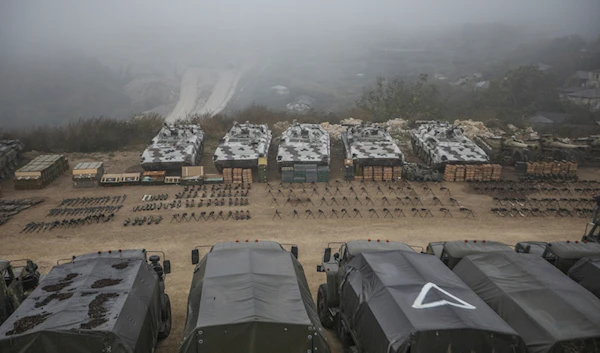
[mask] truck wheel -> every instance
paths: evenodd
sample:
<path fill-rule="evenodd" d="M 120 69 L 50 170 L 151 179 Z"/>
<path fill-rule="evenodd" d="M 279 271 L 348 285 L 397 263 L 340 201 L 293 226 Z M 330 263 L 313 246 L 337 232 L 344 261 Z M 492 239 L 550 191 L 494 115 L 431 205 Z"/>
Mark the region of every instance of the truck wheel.
<path fill-rule="evenodd" d="M 158 334 L 158 338 L 161 339 L 167 338 L 169 335 L 171 330 L 172 324 L 171 306 L 169 297 L 166 293 L 165 296 L 166 299 L 165 302 L 165 309 L 161 316 L 162 316 L 162 329 Z"/>
<path fill-rule="evenodd" d="M 327 289 L 326 284 L 321 284 L 318 289 L 317 302 L 317 310 L 321 324 L 326 328 L 333 328 L 333 320 L 330 314 L 329 309 L 327 303 Z"/>

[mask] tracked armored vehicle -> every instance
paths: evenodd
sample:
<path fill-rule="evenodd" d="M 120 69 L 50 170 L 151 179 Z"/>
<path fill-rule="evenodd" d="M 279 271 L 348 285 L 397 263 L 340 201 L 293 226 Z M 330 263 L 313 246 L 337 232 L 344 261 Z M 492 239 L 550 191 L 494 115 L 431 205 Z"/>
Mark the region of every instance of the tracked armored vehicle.
<path fill-rule="evenodd" d="M 0 276 L 3 280 L 0 283 L 0 325 L 18 308 L 23 301 L 35 288 L 38 284 L 40 276 L 37 265 L 30 260 L 16 260 L 12 261 L 0 260 Z"/>
<path fill-rule="evenodd" d="M 589 146 L 585 157 L 585 162 L 597 164 L 600 163 L 600 135 L 591 135 L 593 136 L 579 138 L 574 141 L 574 144 L 584 146 Z"/>
<path fill-rule="evenodd" d="M 277 163 L 279 168 L 284 167 L 291 167 L 297 164 L 315 164 L 319 166 L 329 166 L 330 158 L 330 138 L 328 132 L 318 124 L 300 124 L 295 121 L 288 129 L 284 131 L 280 140 L 277 156 Z"/>
<path fill-rule="evenodd" d="M 384 128 L 374 124 L 364 123 L 360 125 L 348 125 L 346 131 L 342 132 L 341 137 L 344 144 L 346 159 L 354 161 L 354 167 L 373 166 L 402 166 L 404 159 L 404 155 L 391 136 Z"/>
<path fill-rule="evenodd" d="M 430 121 L 417 121 L 418 126 L 411 131 L 411 142 L 414 153 L 429 165 L 435 168 L 442 168 L 448 164 L 482 164 L 489 163 L 489 158 L 485 151 L 463 135 L 462 129 L 448 122 Z"/>
<path fill-rule="evenodd" d="M 266 124 L 251 124 L 248 122 L 241 124 L 234 122 L 233 126 L 224 137 L 220 140 L 213 157 L 214 164 L 218 171 L 222 172 L 223 168 L 256 168 L 258 165 L 258 157 L 267 157 L 271 143 L 272 137 L 271 132 Z"/>
<path fill-rule="evenodd" d="M 182 166 L 194 166 L 199 164 L 203 153 L 204 143 L 204 134 L 198 125 L 172 125 L 165 124 L 156 136 L 152 140 L 142 155 L 141 162 L 142 168 L 147 171 L 181 171 Z"/>
<path fill-rule="evenodd" d="M 452 271 L 522 337 L 530 353 L 546 353 L 597 352 L 600 344 L 600 300 L 582 287 L 578 285 L 541 257 L 530 254 L 523 254 L 507 251 L 499 251 L 468 255 Z"/>
<path fill-rule="evenodd" d="M 329 347 L 324 335 L 324 330 L 320 324 L 303 269 L 297 259 L 298 251 L 297 246 L 292 246 L 292 251 L 288 252 L 278 243 L 265 241 L 219 243 L 211 248 L 201 261 L 198 248 L 192 251 L 192 263 L 196 265 L 188 300 L 187 318 L 182 341 L 179 349 L 179 353 L 214 352 L 242 353 L 251 352 L 292 353 L 320 352 L 329 353 Z"/>
<path fill-rule="evenodd" d="M 505 165 L 513 165 L 517 162 L 526 162 L 534 160 L 534 155 L 530 148 L 531 146 L 513 136 L 504 136 L 484 137 L 476 136 L 472 139 L 477 145 L 483 149 L 493 162 Z"/>
<path fill-rule="evenodd" d="M 530 146 L 529 148 L 537 160 L 556 160 L 560 161 L 565 160 L 580 162 L 584 162 L 590 148 L 590 146 L 571 143 L 549 134 L 546 134 L 537 139 L 523 141 Z"/>
<path fill-rule="evenodd" d="M 164 278 L 170 271 L 170 262 L 165 260 L 161 267 L 159 255 L 152 255 L 147 263 L 147 252 L 143 250 L 121 250 L 95 253 L 74 257 L 69 262 L 55 266 L 32 293 L 0 328 L 0 352 L 5 353 L 21 353 L 25 352 L 46 353 L 81 352 L 141 353 L 152 352 L 158 339 L 167 337 L 171 329 L 171 310 L 169 297 L 165 292 Z"/>
<path fill-rule="evenodd" d="M 522 339 L 468 287 L 440 261 L 431 256 L 417 253 L 407 244 L 384 241 L 352 241 L 341 244 L 339 252 L 332 255 L 331 243 L 325 250 L 322 263 L 316 270 L 326 273 L 327 283 L 320 286 L 317 298 L 319 317 L 323 326 L 335 328 L 344 346 L 355 352 L 388 353 L 441 352 L 474 352 L 501 353 L 526 352 Z"/>
<path fill-rule="evenodd" d="M 8 177 L 17 167 L 18 161 L 24 148 L 24 144 L 18 140 L 2 140 L 0 143 L 0 179 L 4 179 Z"/>

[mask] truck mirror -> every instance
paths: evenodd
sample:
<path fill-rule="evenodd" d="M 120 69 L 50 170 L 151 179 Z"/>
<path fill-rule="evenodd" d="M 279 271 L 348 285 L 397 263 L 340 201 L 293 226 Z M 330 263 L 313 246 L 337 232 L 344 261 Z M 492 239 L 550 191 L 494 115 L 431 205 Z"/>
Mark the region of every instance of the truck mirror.
<path fill-rule="evenodd" d="M 531 247 L 531 245 L 527 245 L 524 251 L 524 253 L 530 253 Z"/>
<path fill-rule="evenodd" d="M 295 257 L 297 260 L 299 255 L 298 247 L 295 245 L 291 247 L 291 252 Z"/>
<path fill-rule="evenodd" d="M 326 248 L 324 252 L 323 261 L 324 262 L 326 263 L 330 261 L 331 257 L 331 248 Z"/>
<path fill-rule="evenodd" d="M 170 274 L 171 272 L 171 267 L 170 260 L 165 260 L 163 263 L 163 270 L 164 274 Z"/>
<path fill-rule="evenodd" d="M 194 265 L 199 263 L 199 250 L 197 249 L 193 249 L 191 253 L 192 259 L 192 264 L 194 264 Z"/>

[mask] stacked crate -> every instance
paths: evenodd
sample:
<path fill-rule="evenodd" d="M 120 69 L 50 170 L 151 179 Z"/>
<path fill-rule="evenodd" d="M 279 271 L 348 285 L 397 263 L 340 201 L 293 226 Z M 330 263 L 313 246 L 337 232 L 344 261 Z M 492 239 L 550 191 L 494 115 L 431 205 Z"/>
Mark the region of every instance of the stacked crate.
<path fill-rule="evenodd" d="M 493 173 L 493 165 L 487 164 L 481 166 L 481 177 L 480 181 L 491 181 Z"/>
<path fill-rule="evenodd" d="M 393 179 L 393 171 L 392 167 L 383 167 L 383 180 L 386 181 L 392 181 Z"/>
<path fill-rule="evenodd" d="M 250 169 L 243 169 L 242 175 L 243 179 L 243 183 L 250 184 L 253 182 L 252 175 L 252 170 Z"/>
<path fill-rule="evenodd" d="M 569 162 L 562 162 L 561 164 L 560 162 L 559 174 L 562 175 L 568 175 L 569 173 Z"/>
<path fill-rule="evenodd" d="M 574 162 L 567 162 L 568 164 L 568 174 L 571 175 L 575 175 L 577 174 L 578 164 Z"/>
<path fill-rule="evenodd" d="M 232 179 L 234 184 L 241 184 L 243 181 L 243 174 L 242 176 L 243 169 L 241 168 L 234 168 L 233 171 L 233 177 Z"/>
<path fill-rule="evenodd" d="M 535 162 L 533 163 L 534 173 L 532 174 L 543 174 L 543 163 L 539 162 Z"/>
<path fill-rule="evenodd" d="M 63 155 L 42 155 L 33 160 L 25 166 L 15 172 L 15 189 L 19 190 L 30 189 L 41 189 L 47 186 L 65 172 L 68 168 L 68 161 Z"/>
<path fill-rule="evenodd" d="M 99 185 L 101 179 L 104 172 L 103 162 L 83 162 L 78 164 L 77 164 L 73 170 L 72 176 L 73 184 L 74 188 L 80 188 L 95 187 Z"/>
<path fill-rule="evenodd" d="M 317 165 L 315 164 L 308 164 L 304 167 L 306 167 L 306 182 L 310 182 L 310 183 L 319 181 L 318 180 L 317 171 Z"/>
<path fill-rule="evenodd" d="M 527 162 L 526 170 L 526 174 L 528 174 L 530 175 L 535 173 L 535 167 L 533 162 Z"/>
<path fill-rule="evenodd" d="M 223 174 L 223 179 L 224 183 L 229 184 L 233 183 L 233 169 L 231 168 L 224 168 L 222 172 Z"/>
<path fill-rule="evenodd" d="M 456 167 L 457 166 L 448 164 L 448 165 L 445 166 L 444 175 L 444 180 L 447 181 L 455 181 L 456 171 Z"/>
<path fill-rule="evenodd" d="M 380 166 L 374 166 L 373 169 L 373 180 L 376 181 L 382 181 L 383 179 L 383 168 Z"/>
<path fill-rule="evenodd" d="M 401 180 L 402 178 L 402 167 L 400 166 L 394 166 L 393 169 L 393 179 L 396 180 Z"/>
<path fill-rule="evenodd" d="M 549 175 L 547 174 L 552 174 L 552 167 L 554 163 L 552 162 L 543 162 L 543 174 Z"/>
<path fill-rule="evenodd" d="M 564 163 L 562 162 L 554 162 L 556 163 L 552 163 L 551 170 L 551 174 L 555 174 L 556 175 L 560 174 L 562 164 Z"/>
<path fill-rule="evenodd" d="M 472 165 L 466 165 L 465 168 L 465 180 L 467 181 L 471 181 L 475 180 L 475 170 L 476 166 Z"/>
<path fill-rule="evenodd" d="M 265 157 L 259 157 L 258 160 L 258 171 L 257 169 L 258 182 L 265 183 L 268 181 L 267 176 L 267 158 Z"/>
<path fill-rule="evenodd" d="M 368 181 L 374 180 L 373 179 L 373 167 L 371 166 L 365 166 L 363 169 L 363 180 Z"/>
<path fill-rule="evenodd" d="M 474 176 L 474 180 L 477 181 L 483 181 L 484 179 L 484 175 L 485 167 L 490 165 L 483 165 L 479 166 L 476 166 Z M 490 174 L 491 176 L 491 173 Z"/>
<path fill-rule="evenodd" d="M 491 181 L 498 181 L 501 179 L 502 167 L 501 165 L 497 164 L 493 164 L 492 167 Z"/>
<path fill-rule="evenodd" d="M 286 183 L 290 183 L 294 182 L 294 168 L 292 167 L 282 167 L 281 170 L 282 181 Z"/>
<path fill-rule="evenodd" d="M 464 165 L 458 165 L 456 168 L 455 181 L 460 182 L 461 182 L 465 181 L 466 169 Z"/>
<path fill-rule="evenodd" d="M 306 165 L 300 164 L 295 164 L 294 167 L 294 182 L 301 183 L 305 182 L 306 180 Z"/>
<path fill-rule="evenodd" d="M 317 169 L 317 182 L 328 182 L 329 180 L 329 167 L 327 166 L 319 166 Z"/>

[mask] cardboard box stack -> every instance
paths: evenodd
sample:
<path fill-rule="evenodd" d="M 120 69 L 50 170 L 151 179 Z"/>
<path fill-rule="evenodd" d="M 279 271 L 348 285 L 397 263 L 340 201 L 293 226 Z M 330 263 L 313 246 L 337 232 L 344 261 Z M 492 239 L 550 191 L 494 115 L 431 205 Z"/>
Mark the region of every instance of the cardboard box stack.
<path fill-rule="evenodd" d="M 444 175 L 444 180 L 447 181 L 455 181 L 456 169 L 456 167 L 457 166 L 448 164 L 448 165 L 445 166 Z"/>
<path fill-rule="evenodd" d="M 363 169 L 363 178 L 365 181 L 369 181 L 373 180 L 373 167 L 369 166 L 365 166 Z"/>
<path fill-rule="evenodd" d="M 393 179 L 393 171 L 392 167 L 383 167 L 383 180 L 386 181 L 392 181 Z"/>
<path fill-rule="evenodd" d="M 233 183 L 233 169 L 231 168 L 223 168 L 222 175 L 223 173 L 223 179 L 224 183 L 229 184 Z"/>
<path fill-rule="evenodd" d="M 243 182 L 247 184 L 251 184 L 253 182 L 252 175 L 252 170 L 250 169 L 244 169 L 242 173 L 243 178 Z"/>
<path fill-rule="evenodd" d="M 383 179 L 383 170 L 381 166 L 374 166 L 373 169 L 373 180 L 376 181 L 382 181 Z"/>
<path fill-rule="evenodd" d="M 243 181 L 243 177 L 242 173 L 243 169 L 241 168 L 234 168 L 233 171 L 233 183 L 236 184 L 241 184 Z"/>

